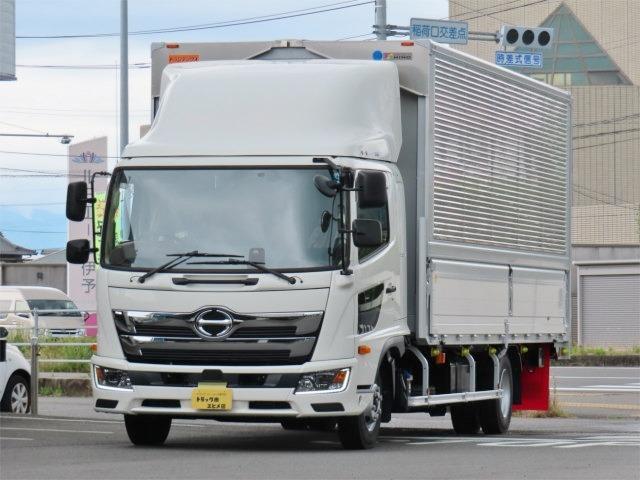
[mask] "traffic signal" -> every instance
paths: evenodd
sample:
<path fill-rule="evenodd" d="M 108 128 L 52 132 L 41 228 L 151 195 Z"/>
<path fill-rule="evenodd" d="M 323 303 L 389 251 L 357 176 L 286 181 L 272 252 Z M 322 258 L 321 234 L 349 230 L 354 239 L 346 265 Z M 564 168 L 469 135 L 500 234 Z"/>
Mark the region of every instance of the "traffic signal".
<path fill-rule="evenodd" d="M 535 49 L 546 48 L 550 48 L 554 39 L 554 28 L 534 28 L 519 26 L 514 26 L 502 25 L 500 32 L 500 45 L 504 47 L 510 46 L 513 47 L 521 47 Z"/>

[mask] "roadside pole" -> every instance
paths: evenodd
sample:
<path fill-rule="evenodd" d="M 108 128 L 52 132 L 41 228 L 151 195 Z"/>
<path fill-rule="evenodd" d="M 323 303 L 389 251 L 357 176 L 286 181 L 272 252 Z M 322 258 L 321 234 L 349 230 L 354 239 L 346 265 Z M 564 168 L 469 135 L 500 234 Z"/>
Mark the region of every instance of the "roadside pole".
<path fill-rule="evenodd" d="M 31 394 L 31 408 L 30 410 L 32 415 L 38 415 L 38 356 L 39 354 L 38 349 L 39 317 L 38 311 L 36 308 L 33 312 L 33 318 L 34 324 L 31 339 L 31 374 L 30 378 Z"/>
<path fill-rule="evenodd" d="M 121 0 L 121 10 L 120 41 L 120 142 L 118 155 L 120 155 L 128 143 L 129 136 L 128 127 L 129 123 L 128 79 L 128 0 Z"/>

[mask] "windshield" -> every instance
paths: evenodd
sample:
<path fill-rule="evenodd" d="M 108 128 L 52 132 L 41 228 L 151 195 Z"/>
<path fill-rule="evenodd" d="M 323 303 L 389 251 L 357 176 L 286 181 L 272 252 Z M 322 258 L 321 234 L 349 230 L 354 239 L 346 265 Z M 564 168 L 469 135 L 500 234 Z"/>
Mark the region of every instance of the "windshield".
<path fill-rule="evenodd" d="M 77 306 L 72 301 L 68 300 L 42 299 L 26 300 L 30 310 L 64 310 L 66 311 L 52 312 L 43 312 L 39 315 L 72 316 L 82 316 L 81 312 L 77 310 Z"/>
<path fill-rule="evenodd" d="M 170 260 L 167 254 L 192 251 L 234 254 L 272 268 L 289 270 L 337 268 L 334 250 L 339 248 L 337 220 L 321 223 L 322 216 L 338 218 L 338 201 L 324 196 L 314 187 L 314 176 L 328 174 L 326 169 L 312 168 L 214 169 L 210 168 L 154 169 L 120 169 L 112 180 L 104 241 L 104 265 L 132 269 L 154 268 Z M 246 265 L 202 265 L 184 264 L 174 270 L 256 270 Z"/>

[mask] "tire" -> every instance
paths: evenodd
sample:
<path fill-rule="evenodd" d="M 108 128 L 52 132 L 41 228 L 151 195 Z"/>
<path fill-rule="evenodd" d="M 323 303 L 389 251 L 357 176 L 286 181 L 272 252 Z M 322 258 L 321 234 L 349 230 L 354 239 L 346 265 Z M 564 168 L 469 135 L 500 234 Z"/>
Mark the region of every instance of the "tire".
<path fill-rule="evenodd" d="M 338 421 L 338 432 L 341 443 L 345 449 L 356 450 L 369 449 L 375 447 L 380 430 L 383 408 L 383 398 L 380 373 L 378 374 L 372 388 L 374 392 L 372 404 L 359 416 L 351 417 L 344 417 Z"/>
<path fill-rule="evenodd" d="M 331 432 L 335 431 L 336 425 L 336 420 L 331 418 L 325 419 L 310 419 L 306 420 L 298 419 L 291 419 L 281 420 L 282 429 L 294 431 L 314 431 Z"/>
<path fill-rule="evenodd" d="M 29 412 L 31 404 L 30 382 L 24 375 L 16 373 L 11 376 L 8 381 L 0 405 L 0 410 L 19 414 L 25 414 Z"/>
<path fill-rule="evenodd" d="M 475 435 L 480 431 L 480 425 L 477 406 L 472 403 L 460 404 L 451 405 L 450 410 L 452 423 L 454 431 L 458 434 Z"/>
<path fill-rule="evenodd" d="M 499 384 L 498 388 L 504 390 L 504 396 L 500 399 L 479 402 L 478 407 L 478 416 L 482 429 L 485 434 L 503 434 L 507 432 L 510 424 L 512 413 L 513 389 L 513 377 L 511 364 L 509 358 L 505 355 L 500 360 L 499 370 L 500 370 Z"/>
<path fill-rule="evenodd" d="M 158 415 L 124 415 L 125 423 L 127 434 L 131 442 L 135 445 L 160 445 L 164 443 L 170 431 L 172 421 L 171 417 Z"/>

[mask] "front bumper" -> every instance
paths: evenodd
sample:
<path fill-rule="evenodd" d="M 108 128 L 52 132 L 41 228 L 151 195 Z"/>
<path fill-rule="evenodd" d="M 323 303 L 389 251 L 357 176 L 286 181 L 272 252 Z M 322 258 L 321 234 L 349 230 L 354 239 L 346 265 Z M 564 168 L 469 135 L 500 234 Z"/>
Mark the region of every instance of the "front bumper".
<path fill-rule="evenodd" d="M 110 389 L 97 386 L 93 372 L 92 377 L 93 394 L 96 405 L 109 405 L 110 408 L 96 406 L 95 410 L 100 412 L 126 414 L 161 414 L 175 417 L 226 418 L 230 420 L 234 417 L 263 419 L 272 418 L 311 418 L 360 415 L 372 400 L 372 393 L 365 389 L 358 391 L 356 383 L 358 365 L 355 358 L 332 361 L 312 362 L 294 366 L 252 367 L 243 367 L 179 366 L 132 363 L 123 360 L 95 356 L 92 361 L 95 365 L 122 370 L 142 372 L 200 373 L 204 370 L 220 370 L 224 374 L 297 374 L 350 367 L 351 373 L 346 390 L 339 392 L 311 393 L 294 394 L 294 388 L 252 387 L 233 388 L 233 396 L 232 409 L 228 411 L 210 411 L 193 409 L 191 405 L 191 395 L 194 387 L 135 385 L 130 390 Z M 142 404 L 157 403 L 153 401 L 163 401 L 171 406 L 148 406 Z"/>

